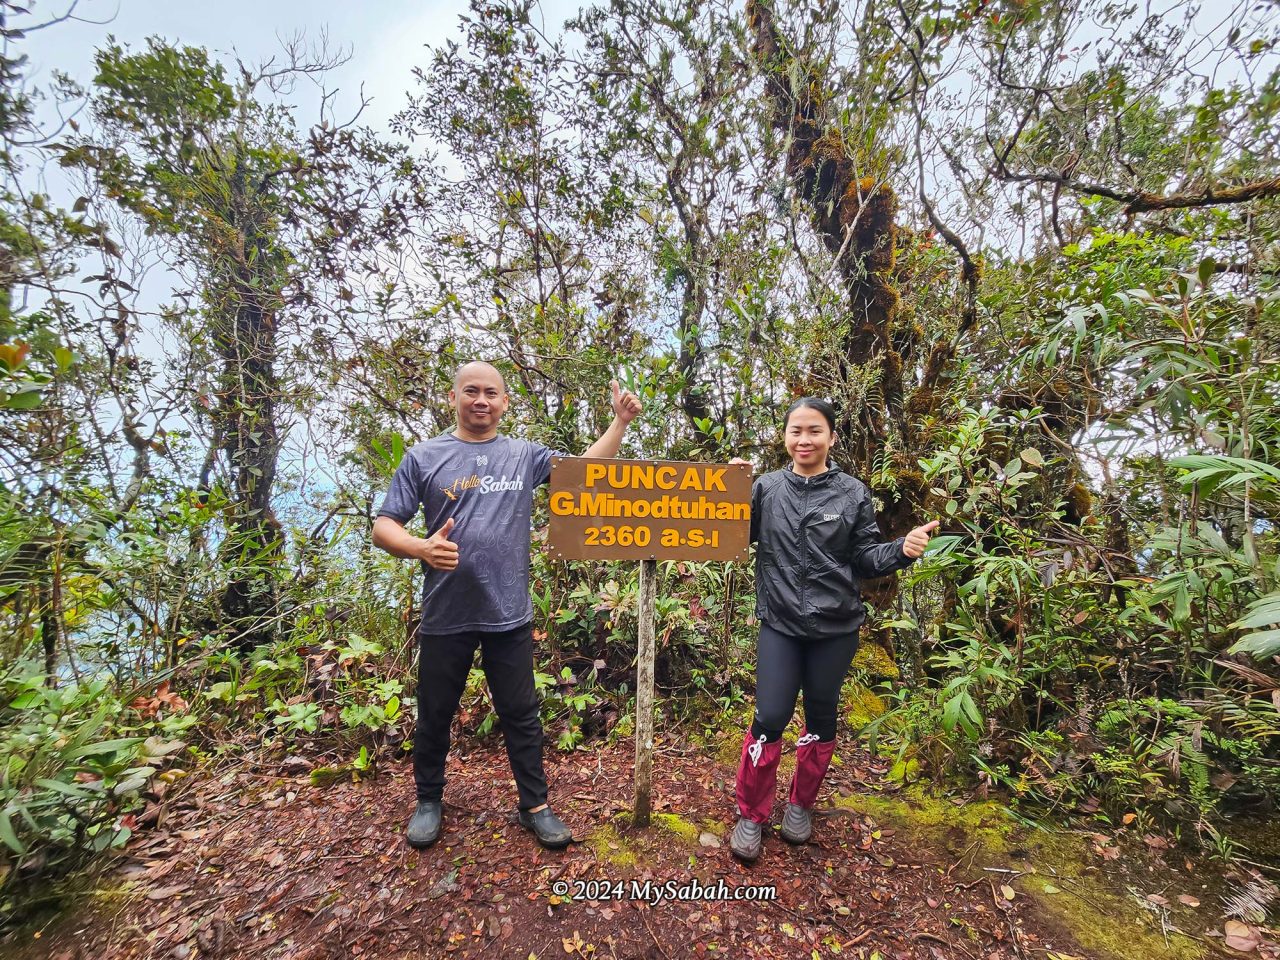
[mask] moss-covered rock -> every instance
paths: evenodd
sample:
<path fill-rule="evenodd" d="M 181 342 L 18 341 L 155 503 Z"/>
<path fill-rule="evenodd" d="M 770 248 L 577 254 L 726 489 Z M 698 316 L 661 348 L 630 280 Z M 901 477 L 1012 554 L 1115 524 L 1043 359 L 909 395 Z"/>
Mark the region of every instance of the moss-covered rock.
<path fill-rule="evenodd" d="M 898 679 L 900 675 L 899 669 L 887 651 L 877 643 L 868 642 L 860 644 L 852 663 L 852 669 L 874 679 Z"/>
<path fill-rule="evenodd" d="M 847 722 L 856 730 L 864 727 L 884 714 L 886 710 L 885 702 L 867 687 L 855 680 L 851 680 L 845 684 L 842 694 L 842 704 Z"/>
<path fill-rule="evenodd" d="M 728 832 L 728 828 L 724 823 L 708 818 L 702 821 L 700 825 L 702 830 L 710 833 L 719 838 L 723 839 Z"/>
<path fill-rule="evenodd" d="M 971 801 L 958 805 L 951 800 L 934 796 L 918 785 L 895 797 L 860 794 L 834 797 L 835 805 L 861 814 L 878 823 L 892 826 L 900 835 L 940 854 L 962 859 L 976 870 L 986 867 L 1013 869 L 1006 882 L 1033 903 L 1035 911 L 1050 925 L 1060 927 L 1099 960 L 1200 960 L 1206 952 L 1195 940 L 1175 932 L 1166 938 L 1152 920 L 1152 915 L 1136 906 L 1132 894 L 1099 870 L 1077 836 L 1038 830 L 1019 820 L 996 803 Z"/>

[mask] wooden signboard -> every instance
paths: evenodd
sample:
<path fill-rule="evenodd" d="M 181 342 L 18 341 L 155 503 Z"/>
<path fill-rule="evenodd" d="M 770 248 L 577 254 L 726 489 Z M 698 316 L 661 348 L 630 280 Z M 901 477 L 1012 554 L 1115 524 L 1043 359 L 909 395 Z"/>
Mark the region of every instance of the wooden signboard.
<path fill-rule="evenodd" d="M 751 465 L 554 457 L 551 471 L 549 549 L 552 558 L 570 560 L 671 560 L 722 561 L 745 560 L 748 554 L 752 470 Z"/>
<path fill-rule="evenodd" d="M 638 604 L 634 824 L 641 828 L 650 825 L 654 741 L 655 610 L 659 560 L 729 561 L 746 559 L 749 547 L 752 468 L 749 464 L 722 465 L 681 462 L 554 457 L 551 470 L 549 552 L 555 559 L 640 560 Z"/>

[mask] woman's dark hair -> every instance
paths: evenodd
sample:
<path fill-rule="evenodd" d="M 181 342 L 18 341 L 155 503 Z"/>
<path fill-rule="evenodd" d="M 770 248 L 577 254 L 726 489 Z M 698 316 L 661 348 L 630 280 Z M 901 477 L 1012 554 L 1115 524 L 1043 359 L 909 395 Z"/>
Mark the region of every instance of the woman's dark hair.
<path fill-rule="evenodd" d="M 836 416 L 834 407 L 828 400 L 809 396 L 799 398 L 790 405 L 786 411 L 783 422 L 783 430 L 786 430 L 791 414 L 798 409 L 807 407 L 818 411 L 828 423 L 830 430 L 834 435 L 836 428 Z"/>

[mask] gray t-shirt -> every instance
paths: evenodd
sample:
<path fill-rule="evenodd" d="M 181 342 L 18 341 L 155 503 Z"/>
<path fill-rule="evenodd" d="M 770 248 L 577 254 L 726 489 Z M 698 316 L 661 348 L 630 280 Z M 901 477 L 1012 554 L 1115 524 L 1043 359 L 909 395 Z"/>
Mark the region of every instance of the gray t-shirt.
<path fill-rule="evenodd" d="M 421 509 L 431 536 L 451 517 L 456 521 L 449 538 L 459 546 L 459 566 L 451 571 L 436 570 L 423 563 L 424 579 L 421 633 L 452 634 L 466 631 L 499 632 L 530 622 L 533 614 L 529 591 L 531 513 L 534 490 L 549 480 L 552 452 L 542 445 L 501 435 L 484 442 L 463 441 L 449 432 L 416 445 L 405 453 L 378 513 L 405 524 Z"/>

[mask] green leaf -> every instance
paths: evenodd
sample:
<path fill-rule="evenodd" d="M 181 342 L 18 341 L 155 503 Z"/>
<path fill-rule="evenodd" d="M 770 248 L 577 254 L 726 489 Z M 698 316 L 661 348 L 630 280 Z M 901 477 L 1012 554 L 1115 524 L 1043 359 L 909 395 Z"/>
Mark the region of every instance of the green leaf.
<path fill-rule="evenodd" d="M 943 728 L 949 732 L 954 730 L 960 719 L 962 710 L 961 697 L 957 695 L 946 701 L 943 708 L 942 723 Z"/>
<path fill-rule="evenodd" d="M 1179 623 L 1184 622 L 1190 617 L 1190 600 L 1188 591 L 1185 582 L 1180 582 L 1176 589 L 1173 616 L 1174 621 Z"/>
<path fill-rule="evenodd" d="M 1265 626 L 1280 625 L 1280 593 L 1269 595 L 1258 600 L 1251 604 L 1245 616 L 1231 625 L 1231 629 L 1248 629 Z"/>
<path fill-rule="evenodd" d="M 3 406 L 8 409 L 19 410 L 28 410 L 36 408 L 41 404 L 42 396 L 40 390 L 28 390 L 7 396 L 3 402 Z"/>
<path fill-rule="evenodd" d="M 1280 629 L 1252 633 L 1244 637 L 1229 649 L 1229 653 L 1248 653 L 1258 659 L 1266 659 L 1280 653 Z"/>
<path fill-rule="evenodd" d="M 133 737 L 105 741 L 81 746 L 69 746 L 63 750 L 62 755 L 68 759 L 112 753 L 136 745 L 143 740 L 139 737 Z"/>
<path fill-rule="evenodd" d="M 101 795 L 96 791 L 76 783 L 71 783 L 45 778 L 37 778 L 33 783 L 45 789 L 78 799 L 92 799 Z"/>
<path fill-rule="evenodd" d="M 211 685 L 209 689 L 204 692 L 204 696 L 208 699 L 221 700 L 229 700 L 233 694 L 234 688 L 234 684 L 230 681 L 220 681 Z"/>
<path fill-rule="evenodd" d="M 1246 481 L 1267 483 L 1280 482 L 1280 468 L 1252 459 L 1226 456 L 1188 455 L 1170 459 L 1170 465 L 1190 472 L 1181 478 L 1181 482 L 1188 486 L 1202 480 L 1222 475 L 1222 482 L 1234 484 Z"/>
<path fill-rule="evenodd" d="M 122 779 L 112 788 L 112 793 L 116 796 L 121 796 L 128 793 L 140 791 L 146 786 L 155 771 L 154 767 L 143 767 L 141 768 L 134 768 L 126 772 Z"/>
<path fill-rule="evenodd" d="M 12 850 L 21 856 L 26 853 L 26 849 L 18 837 L 11 820 L 9 810 L 0 808 L 0 839 Z"/>

